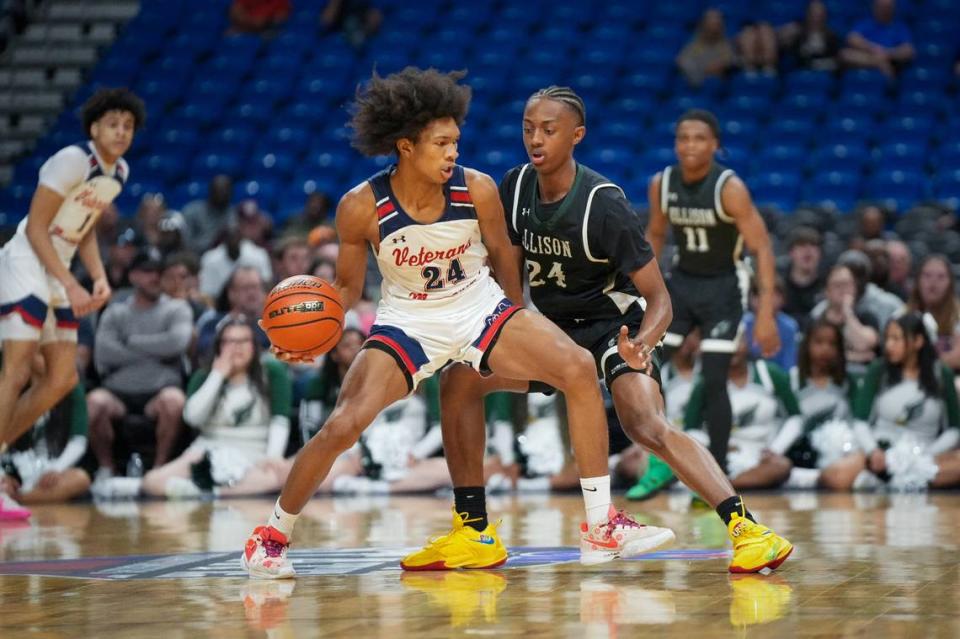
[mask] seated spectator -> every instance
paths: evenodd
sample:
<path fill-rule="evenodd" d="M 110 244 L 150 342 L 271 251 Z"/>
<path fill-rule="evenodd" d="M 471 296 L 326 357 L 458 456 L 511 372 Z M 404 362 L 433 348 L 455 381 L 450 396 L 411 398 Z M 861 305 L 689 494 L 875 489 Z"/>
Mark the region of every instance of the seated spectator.
<path fill-rule="evenodd" d="M 167 208 L 163 194 L 147 193 L 141 199 L 136 213 L 133 227 L 146 245 L 157 248 L 159 244 L 159 223 L 164 218 Z"/>
<path fill-rule="evenodd" d="M 734 49 L 726 35 L 723 15 L 718 9 L 709 9 L 702 16 L 695 35 L 683 48 L 676 59 L 676 64 L 692 86 L 699 86 L 709 77 L 723 77 L 735 64 Z"/>
<path fill-rule="evenodd" d="M 133 286 L 133 293 L 126 301 L 112 301 L 104 312 L 98 325 L 94 348 L 95 365 L 100 375 L 102 386 L 91 391 L 87 398 L 90 427 L 90 444 L 100 466 L 96 479 L 108 479 L 114 475 L 113 444 L 115 436 L 114 425 L 130 414 L 141 415 L 156 421 L 156 448 L 155 465 L 162 465 L 170 461 L 174 447 L 182 430 L 181 415 L 185 399 L 182 387 L 181 365 L 192 333 L 191 311 L 186 302 L 163 295 L 160 283 L 160 263 L 141 251 L 131 266 L 129 278 Z"/>
<path fill-rule="evenodd" d="M 328 258 L 321 257 L 313 260 L 309 270 L 309 272 L 313 275 L 332 283 L 336 277 L 336 262 Z"/>
<path fill-rule="evenodd" d="M 254 341 L 255 329 L 252 321 L 240 315 L 221 321 L 214 340 L 214 357 L 210 366 L 193 374 L 188 385 L 183 417 L 186 424 L 198 431 L 198 437 L 183 455 L 163 466 L 156 467 L 144 476 L 142 490 L 148 495 L 174 497 L 197 496 L 206 491 L 224 495 L 251 495 L 274 491 L 282 485 L 283 461 L 289 437 L 292 390 L 285 366 L 271 357 L 261 357 Z"/>
<path fill-rule="evenodd" d="M 904 301 L 908 301 L 912 288 L 911 276 L 912 272 L 912 255 L 907 245 L 899 240 L 888 240 L 886 244 L 887 258 L 889 270 L 886 290 Z"/>
<path fill-rule="evenodd" d="M 791 388 L 788 374 L 775 364 L 763 361 L 749 362 L 747 342 L 741 338 L 731 361 L 728 388 L 733 418 L 727 469 L 732 484 L 737 490 L 776 487 L 785 482 L 790 475 L 792 463 L 783 455 L 793 442 L 792 435 L 798 430 L 793 424 L 802 421 L 798 404 Z M 691 393 L 685 416 L 685 427 L 705 445 L 709 445 L 709 437 L 704 430 L 704 406 L 711 399 L 705 397 L 702 379 L 698 379 Z"/>
<path fill-rule="evenodd" d="M 823 290 L 825 282 L 821 269 L 822 251 L 822 238 L 819 232 L 810 227 L 799 226 L 791 230 L 787 240 L 789 260 L 788 264 L 781 274 L 784 287 L 784 301 L 783 312 L 793 318 L 803 330 L 809 322 L 809 316 Z"/>
<path fill-rule="evenodd" d="M 866 255 L 870 262 L 870 275 L 869 282 L 873 284 L 881 290 L 886 291 L 888 285 L 889 275 L 889 264 L 886 243 L 886 241 L 881 239 L 873 239 L 866 242 L 861 251 Z"/>
<path fill-rule="evenodd" d="M 775 75 L 777 71 L 778 57 L 778 45 L 775 31 L 769 22 L 761 21 L 756 21 L 746 24 L 737 36 L 736 40 L 740 56 L 740 62 L 745 72 L 750 73 L 762 72 L 768 75 Z"/>
<path fill-rule="evenodd" d="M 867 205 L 858 210 L 858 226 L 857 235 L 850 240 L 850 249 L 862 250 L 868 241 L 873 240 L 877 240 L 894 239 L 895 237 L 886 230 L 887 218 L 885 211 L 876 205 Z"/>
<path fill-rule="evenodd" d="M 788 485 L 795 488 L 813 488 L 822 482 L 830 488 L 837 475 L 845 472 L 846 463 L 836 464 L 857 445 L 852 426 L 852 405 L 858 385 L 846 373 L 845 348 L 842 330 L 835 324 L 822 319 L 810 326 L 807 334 L 800 346 L 797 366 L 792 377 L 793 387 L 799 403 L 803 422 L 796 434 L 795 442 L 787 452 L 794 465 Z"/>
<path fill-rule="evenodd" d="M 798 323 L 791 317 L 783 312 L 785 283 L 778 275 L 775 281 L 775 292 L 773 298 L 776 325 L 780 339 L 780 349 L 771 357 L 765 359 L 775 363 L 785 370 L 789 370 L 796 365 L 797 351 L 797 343 L 800 337 L 800 331 Z M 751 309 L 743 316 L 745 335 L 748 340 L 749 356 L 753 359 L 758 359 L 762 357 L 761 349 L 754 336 L 755 313 L 758 300 L 758 293 L 755 284 L 751 288 L 749 305 Z"/>
<path fill-rule="evenodd" d="M 241 237 L 263 248 L 268 248 L 273 232 L 273 223 L 271 217 L 261 210 L 257 202 L 252 199 L 247 199 L 237 205 L 238 226 Z"/>
<path fill-rule="evenodd" d="M 862 295 L 857 302 L 857 310 L 872 314 L 876 317 L 880 327 L 884 326 L 889 319 L 904 310 L 905 305 L 897 296 L 887 292 L 871 281 L 872 262 L 866 254 L 857 250 L 847 250 L 840 254 L 837 259 L 836 264 L 846 266 L 850 269 L 857 281 L 857 287 L 863 289 Z"/>
<path fill-rule="evenodd" d="M 265 282 L 256 268 L 248 266 L 238 266 L 234 270 L 223 290 L 218 297 L 214 308 L 206 311 L 197 321 L 194 354 L 194 361 L 202 362 L 207 360 L 212 356 L 214 340 L 217 328 L 225 316 L 242 316 L 259 318 L 262 312 L 266 296 Z M 269 349 L 270 345 L 265 333 L 257 326 L 256 330 L 257 342 L 263 350 Z"/>
<path fill-rule="evenodd" d="M 303 211 L 287 220 L 282 235 L 305 236 L 316 227 L 330 222 L 331 203 L 329 198 L 324 192 L 314 191 L 307 196 Z"/>
<path fill-rule="evenodd" d="M 202 294 L 214 299 L 219 295 L 236 267 L 245 266 L 256 268 L 264 282 L 272 282 L 272 270 L 269 255 L 267 251 L 241 235 L 240 227 L 234 224 L 227 228 L 225 240 L 202 255 L 199 276 L 199 287 Z"/>
<path fill-rule="evenodd" d="M 262 33 L 271 32 L 284 23 L 289 18 L 292 6 L 291 0 L 233 0 L 229 10 L 230 29 L 227 33 Z"/>
<path fill-rule="evenodd" d="M 871 313 L 859 307 L 858 302 L 863 296 L 866 284 L 856 277 L 848 266 L 837 264 L 828 273 L 826 284 L 826 299 L 814 309 L 811 315 L 813 320 L 822 320 L 833 324 L 841 329 L 846 346 L 845 357 L 847 364 L 847 372 L 858 376 L 864 373 L 868 364 L 875 358 L 879 340 L 879 320 Z"/>
<path fill-rule="evenodd" d="M 203 200 L 196 200 L 187 204 L 182 211 L 186 224 L 186 233 L 185 237 L 190 249 L 199 255 L 213 247 L 222 234 L 223 230 L 236 221 L 236 211 L 231 204 L 233 183 L 229 176 L 221 174 L 213 177 L 210 183 L 207 198 Z"/>
<path fill-rule="evenodd" d="M 282 281 L 288 277 L 310 273 L 310 262 L 311 258 L 309 245 L 303 237 L 288 236 L 279 240 L 273 250 L 273 269 L 275 276 L 275 283 Z"/>
<path fill-rule="evenodd" d="M 157 224 L 158 232 L 156 247 L 162 255 L 167 256 L 173 253 L 184 252 L 191 252 L 184 237 L 186 230 L 186 222 L 183 214 L 178 211 L 167 211 L 164 217 Z"/>
<path fill-rule="evenodd" d="M 949 259 L 942 255 L 933 254 L 925 258 L 919 267 L 908 308 L 912 311 L 930 314 L 936 323 L 936 341 L 934 345 L 941 361 L 954 371 L 960 370 L 960 300 L 957 296 L 956 285 Z"/>
<path fill-rule="evenodd" d="M 325 32 L 342 31 L 348 42 L 356 49 L 361 49 L 367 40 L 379 30 L 383 18 L 382 13 L 367 0 L 329 0 L 321 13 L 321 26 Z"/>
<path fill-rule="evenodd" d="M 908 490 L 960 485 L 960 454 L 956 449 L 960 436 L 960 411 L 952 371 L 939 361 L 923 319 L 919 313 L 907 313 L 890 321 L 885 330 L 884 355 L 872 364 L 856 397 L 853 413 L 858 444 L 866 453 L 857 452 L 841 460 L 848 466 L 842 476 L 838 475 L 829 487 L 841 490 L 869 488 L 886 483 L 895 489 Z"/>
<path fill-rule="evenodd" d="M 904 23 L 895 19 L 895 0 L 874 0 L 873 5 L 872 16 L 856 23 L 847 38 L 847 47 L 841 50 L 840 57 L 844 64 L 849 67 L 875 68 L 891 78 L 914 58 L 915 54 L 910 31 Z"/>
<path fill-rule="evenodd" d="M 808 5 L 803 21 L 791 22 L 780 29 L 780 40 L 783 47 L 794 57 L 801 68 L 818 71 L 835 71 L 837 67 L 837 58 L 840 47 L 840 39 L 828 25 L 826 5 L 820 0 L 812 0 Z"/>
<path fill-rule="evenodd" d="M 118 292 L 129 287 L 127 276 L 131 263 L 139 250 L 140 240 L 133 228 L 128 228 L 118 235 L 116 243 L 111 246 L 105 254 L 106 258 L 104 263 L 110 285 L 114 292 L 114 300 Z"/>
<path fill-rule="evenodd" d="M 78 384 L 62 401 L 36 423 L 31 430 L 20 438 L 0 461 L 0 493 L 27 505 L 65 502 L 85 494 L 90 487 L 91 479 L 86 457 L 88 420 L 84 386 Z M 9 510 L 9 501 L 0 497 L 0 520 L 4 519 L 3 512 Z M 43 358 L 38 358 L 37 366 L 44 366 Z"/>
<path fill-rule="evenodd" d="M 194 256 L 188 252 L 172 253 L 164 260 L 161 275 L 161 288 L 164 294 L 173 299 L 183 300 L 189 304 L 195 323 L 208 308 L 200 293 L 198 286 L 198 274 L 199 266 Z"/>

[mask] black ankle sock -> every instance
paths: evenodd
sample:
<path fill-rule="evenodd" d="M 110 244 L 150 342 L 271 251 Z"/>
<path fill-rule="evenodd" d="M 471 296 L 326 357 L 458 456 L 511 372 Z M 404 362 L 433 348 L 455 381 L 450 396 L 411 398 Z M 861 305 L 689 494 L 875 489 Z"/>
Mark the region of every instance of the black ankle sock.
<path fill-rule="evenodd" d="M 735 495 L 721 502 L 716 508 L 716 512 L 727 525 L 735 514 L 741 514 L 755 523 L 756 521 L 750 512 L 746 510 L 742 503 L 742 499 L 739 495 Z"/>
<path fill-rule="evenodd" d="M 485 499 L 485 487 L 481 486 L 477 487 L 454 487 L 455 508 L 457 512 L 462 515 L 466 513 L 464 523 L 478 531 L 482 531 L 487 528 L 488 522 Z"/>

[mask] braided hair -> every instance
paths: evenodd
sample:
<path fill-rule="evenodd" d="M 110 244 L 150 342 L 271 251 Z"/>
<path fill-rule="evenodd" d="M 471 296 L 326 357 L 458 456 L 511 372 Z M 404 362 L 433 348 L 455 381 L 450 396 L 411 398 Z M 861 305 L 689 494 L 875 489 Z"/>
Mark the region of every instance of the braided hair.
<path fill-rule="evenodd" d="M 579 122 L 578 126 L 585 126 L 586 116 L 586 108 L 583 100 L 571 87 L 551 85 L 551 86 L 538 90 L 530 97 L 528 101 L 536 99 L 548 99 L 560 102 L 572 110 L 578 116 Z"/>

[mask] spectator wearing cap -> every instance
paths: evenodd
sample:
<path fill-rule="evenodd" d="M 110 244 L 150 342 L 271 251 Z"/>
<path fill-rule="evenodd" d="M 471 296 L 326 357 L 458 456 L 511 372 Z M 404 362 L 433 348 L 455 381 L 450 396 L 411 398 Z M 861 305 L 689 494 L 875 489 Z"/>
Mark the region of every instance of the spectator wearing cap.
<path fill-rule="evenodd" d="M 781 273 L 784 299 L 783 312 L 790 316 L 804 329 L 809 322 L 810 313 L 822 293 L 825 284 L 821 266 L 822 258 L 822 237 L 816 229 L 806 226 L 798 226 L 790 231 L 787 242 L 789 261 Z"/>
<path fill-rule="evenodd" d="M 141 415 L 156 421 L 156 466 L 171 460 L 175 444 L 182 430 L 181 416 L 185 398 L 182 388 L 182 359 L 187 350 L 193 329 L 191 310 L 187 303 L 163 294 L 160 281 L 161 263 L 148 252 L 140 251 L 131 264 L 129 277 L 134 293 L 126 300 L 112 302 L 105 311 L 98 325 L 94 348 L 94 362 L 103 386 L 90 392 L 87 397 L 90 429 L 90 445 L 101 468 L 97 480 L 107 479 L 113 475 L 113 457 L 114 427 L 129 415 Z"/>
<path fill-rule="evenodd" d="M 168 211 L 166 215 L 159 221 L 158 226 L 157 247 L 162 255 L 168 256 L 175 253 L 188 252 L 192 255 L 194 255 L 186 245 L 184 237 L 186 229 L 186 222 L 184 216 L 179 211 Z"/>
<path fill-rule="evenodd" d="M 211 248 L 227 227 L 236 220 L 236 211 L 231 204 L 233 183 L 229 176 L 221 174 L 213 177 L 209 186 L 207 199 L 191 201 L 182 210 L 186 223 L 186 239 L 190 248 L 198 255 Z"/>
<path fill-rule="evenodd" d="M 214 300 L 222 293 L 224 286 L 237 266 L 249 266 L 257 269 L 263 281 L 268 282 L 272 281 L 272 270 L 270 257 L 267 251 L 242 236 L 240 227 L 234 223 L 228 228 L 226 236 L 222 242 L 202 255 L 199 276 L 201 293 Z"/>

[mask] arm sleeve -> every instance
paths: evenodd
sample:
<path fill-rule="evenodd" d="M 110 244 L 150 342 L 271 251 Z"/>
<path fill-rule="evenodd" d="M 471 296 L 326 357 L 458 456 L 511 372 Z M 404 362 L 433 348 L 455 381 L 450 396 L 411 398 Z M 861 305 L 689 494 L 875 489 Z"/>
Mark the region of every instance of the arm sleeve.
<path fill-rule="evenodd" d="M 213 413 L 225 379 L 217 370 L 210 370 L 201 384 L 196 385 L 195 380 L 204 373 L 198 371 L 191 379 L 188 389 L 195 389 L 189 394 L 183 410 L 183 419 L 188 425 L 200 429 Z"/>
<path fill-rule="evenodd" d="M 270 394 L 270 409 L 271 415 L 289 418 L 292 413 L 292 385 L 288 371 L 285 365 L 273 359 L 269 359 L 264 362 L 264 367 Z"/>
<path fill-rule="evenodd" d="M 39 184 L 57 192 L 60 196 L 65 196 L 86 178 L 89 167 L 86 153 L 78 147 L 72 146 L 62 149 L 48 159 L 41 167 L 39 171 Z"/>
<path fill-rule="evenodd" d="M 611 260 L 620 272 L 629 276 L 652 260 L 654 256 L 652 248 L 646 239 L 639 217 L 619 189 L 613 188 L 603 188 L 596 191 L 594 202 L 591 207 L 587 233 L 590 253 L 598 259 L 604 258 Z"/>
<path fill-rule="evenodd" d="M 107 373 L 123 365 L 137 361 L 140 356 L 133 350 L 127 347 L 123 339 L 122 325 L 122 319 L 119 315 L 122 309 L 118 306 L 111 305 L 104 313 L 99 323 L 94 344 L 94 359 L 96 369 L 102 374 Z"/>
<path fill-rule="evenodd" d="M 883 360 L 877 360 L 872 363 L 862 381 L 858 390 L 855 395 L 853 405 L 853 414 L 854 418 L 865 422 L 869 420 L 871 415 L 874 402 L 878 392 L 884 364 Z"/>
<path fill-rule="evenodd" d="M 778 400 L 788 416 L 793 417 L 801 414 L 799 404 L 795 394 L 791 388 L 789 376 L 782 368 L 775 364 L 768 363 L 768 370 L 770 374 Z"/>
<path fill-rule="evenodd" d="M 693 430 L 700 429 L 703 424 L 703 416 L 702 412 L 704 399 L 703 394 L 703 384 L 702 379 L 698 376 L 690 395 L 688 402 L 684 411 L 684 430 Z"/>
<path fill-rule="evenodd" d="M 519 235 L 513 226 L 513 202 L 515 183 L 519 172 L 514 169 L 512 169 L 504 175 L 499 184 L 499 192 L 501 201 L 504 211 L 508 235 L 512 244 L 519 246 L 522 244 L 521 239 Z"/>
<path fill-rule="evenodd" d="M 189 344 L 193 332 L 192 313 L 188 305 L 181 300 L 170 300 L 175 306 L 171 313 L 169 326 L 164 331 L 155 333 L 131 335 L 127 343 L 139 353 L 152 356 L 164 358 L 177 357 L 185 352 Z"/>

